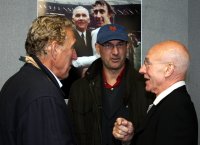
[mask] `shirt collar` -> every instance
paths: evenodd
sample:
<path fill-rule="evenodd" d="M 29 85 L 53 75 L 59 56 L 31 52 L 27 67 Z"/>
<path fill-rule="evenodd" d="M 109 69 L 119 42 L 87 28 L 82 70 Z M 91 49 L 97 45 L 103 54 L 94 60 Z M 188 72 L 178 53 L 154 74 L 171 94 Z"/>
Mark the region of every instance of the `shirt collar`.
<path fill-rule="evenodd" d="M 102 73 L 103 75 L 104 87 L 109 89 L 117 87 L 120 83 L 122 79 L 123 75 L 125 71 L 125 67 L 124 67 L 118 76 L 116 80 L 116 83 L 113 85 L 108 84 L 107 81 L 106 76 L 104 70 Z"/>
<path fill-rule="evenodd" d="M 82 32 L 78 30 L 77 31 L 80 36 L 81 36 L 83 32 L 85 38 L 86 34 L 86 31 Z"/>
<path fill-rule="evenodd" d="M 56 75 L 49 69 L 47 68 L 52 74 L 55 78 L 58 83 L 60 88 L 63 86 L 63 85 Z"/>
<path fill-rule="evenodd" d="M 169 94 L 174 90 L 180 87 L 185 85 L 185 81 L 180 81 L 178 82 L 177 82 L 162 92 L 157 96 L 153 103 L 155 105 L 156 105 L 162 100 Z"/>

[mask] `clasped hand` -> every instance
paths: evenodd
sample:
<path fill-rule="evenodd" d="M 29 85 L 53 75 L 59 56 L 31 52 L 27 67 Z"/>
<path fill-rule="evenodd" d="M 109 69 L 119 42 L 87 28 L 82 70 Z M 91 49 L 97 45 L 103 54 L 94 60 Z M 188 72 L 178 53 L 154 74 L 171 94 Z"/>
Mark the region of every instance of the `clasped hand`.
<path fill-rule="evenodd" d="M 132 122 L 129 121 L 123 118 L 117 118 L 115 124 L 114 122 L 113 132 L 113 136 L 117 139 L 122 141 L 123 142 L 130 142 L 134 135 L 134 128 Z"/>

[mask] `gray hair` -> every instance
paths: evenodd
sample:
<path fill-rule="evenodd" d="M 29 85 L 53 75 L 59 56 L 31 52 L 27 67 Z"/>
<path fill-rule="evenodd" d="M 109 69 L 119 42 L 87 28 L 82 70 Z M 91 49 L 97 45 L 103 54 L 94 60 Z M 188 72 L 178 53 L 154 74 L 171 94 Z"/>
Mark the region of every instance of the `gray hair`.
<path fill-rule="evenodd" d="M 85 12 L 88 17 L 89 18 L 90 18 L 89 13 L 89 12 L 85 7 L 81 6 L 78 6 L 73 9 L 72 18 L 74 18 L 76 13 L 77 13 L 77 11 L 81 9 L 85 11 Z"/>

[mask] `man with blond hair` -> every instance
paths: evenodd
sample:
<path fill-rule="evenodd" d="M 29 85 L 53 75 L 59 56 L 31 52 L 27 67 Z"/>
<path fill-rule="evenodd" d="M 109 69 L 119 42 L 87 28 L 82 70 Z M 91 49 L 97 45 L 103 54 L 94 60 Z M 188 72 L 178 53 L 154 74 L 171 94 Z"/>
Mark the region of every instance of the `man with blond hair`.
<path fill-rule="evenodd" d="M 48 16 L 40 16 L 34 20 L 28 32 L 25 44 L 26 56 L 21 58 L 25 63 L 20 70 L 7 81 L 0 92 L 0 145 L 74 145 L 73 135 L 70 120 L 68 117 L 68 109 L 64 100 L 64 95 L 60 88 L 62 87 L 60 80 L 68 77 L 68 74 L 72 60 L 76 59 L 76 54 L 73 48 L 73 45 L 76 40 L 74 36 L 72 24 L 71 22 L 63 16 L 55 15 Z"/>

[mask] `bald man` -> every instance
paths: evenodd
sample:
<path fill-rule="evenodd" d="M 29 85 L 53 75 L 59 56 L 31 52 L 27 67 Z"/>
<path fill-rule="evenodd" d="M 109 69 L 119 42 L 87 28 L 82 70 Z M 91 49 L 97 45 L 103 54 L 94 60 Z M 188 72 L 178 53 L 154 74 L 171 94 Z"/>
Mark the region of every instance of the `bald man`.
<path fill-rule="evenodd" d="M 139 145 L 198 145 L 198 128 L 196 112 L 190 97 L 186 89 L 185 83 L 185 79 L 186 75 L 189 65 L 189 60 L 190 58 L 188 50 L 184 45 L 179 42 L 170 40 L 168 41 L 160 42 L 152 47 L 148 52 L 145 58 L 144 63 L 141 67 L 139 71 L 143 75 L 146 80 L 146 85 L 145 90 L 155 93 L 156 97 L 153 103 L 147 111 L 146 119 L 141 129 L 134 132 L 134 122 L 130 122 L 122 118 L 118 118 L 115 123 L 113 130 L 113 134 L 117 139 L 121 140 L 130 144 Z"/>
<path fill-rule="evenodd" d="M 76 29 L 75 33 L 76 39 L 76 44 L 75 42 L 74 47 L 76 51 L 78 57 L 85 56 L 92 56 L 93 54 L 93 52 L 91 42 L 91 32 L 88 30 L 87 29 L 90 22 L 90 18 L 88 10 L 82 6 L 76 6 L 78 7 L 74 8 L 72 16 L 72 20 L 75 25 Z"/>
<path fill-rule="evenodd" d="M 69 77 L 63 80 L 62 81 L 63 85 L 62 89 L 65 93 L 66 94 L 66 98 L 68 98 L 70 88 L 73 82 L 82 77 L 87 69 L 88 65 L 78 65 L 80 64 L 80 60 L 83 63 L 88 60 L 89 57 L 93 57 L 93 54 L 91 33 L 88 29 L 88 26 L 90 22 L 90 19 L 89 12 L 85 7 L 81 6 L 78 6 L 74 8 L 72 15 L 72 22 L 73 22 L 75 26 L 75 30 L 74 32 L 76 40 L 76 41 L 73 47 L 76 51 L 77 57 L 78 57 L 77 59 L 72 61 L 73 66 L 70 71 L 69 73 Z"/>

